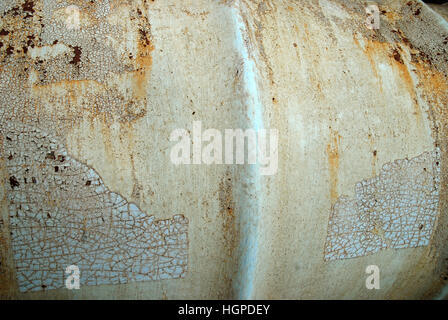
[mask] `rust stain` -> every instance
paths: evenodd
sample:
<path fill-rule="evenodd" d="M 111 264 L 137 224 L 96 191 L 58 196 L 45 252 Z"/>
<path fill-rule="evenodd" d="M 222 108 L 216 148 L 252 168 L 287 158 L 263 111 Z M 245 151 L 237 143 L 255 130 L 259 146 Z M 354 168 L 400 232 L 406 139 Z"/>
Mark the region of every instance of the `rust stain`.
<path fill-rule="evenodd" d="M 417 95 L 415 89 L 415 85 L 410 72 L 403 58 L 403 52 L 399 44 L 381 42 L 369 39 L 363 50 L 355 36 L 353 37 L 354 43 L 363 51 L 369 62 L 372 68 L 374 75 L 377 80 L 380 91 L 383 92 L 383 83 L 381 75 L 378 73 L 377 62 L 383 60 L 392 67 L 397 77 L 403 81 L 397 81 L 397 83 L 402 84 L 411 97 L 414 109 L 413 114 L 415 115 L 418 127 L 422 129 L 423 121 L 422 112 L 417 99 Z"/>
<path fill-rule="evenodd" d="M 402 17 L 401 15 L 393 11 L 387 11 L 389 12 L 384 12 L 385 17 L 386 15 L 387 20 L 393 23 L 394 22 L 401 19 Z"/>
<path fill-rule="evenodd" d="M 447 142 L 448 136 L 448 76 L 437 69 L 447 70 L 443 67 L 434 65 L 426 54 L 417 50 L 418 55 L 415 55 L 416 59 L 411 62 L 414 68 L 418 78 L 418 83 L 417 88 L 421 90 L 421 97 L 426 100 L 430 108 L 428 112 L 432 125 L 432 133 L 436 146 L 440 147 L 442 154 L 442 159 L 448 159 L 448 146 Z M 427 254 L 423 256 L 419 261 L 419 266 L 418 270 L 423 270 L 426 262 L 430 259 L 433 266 L 435 260 L 437 262 L 436 268 L 428 272 L 442 272 L 444 265 L 443 261 L 448 261 L 446 257 L 448 250 L 445 244 L 447 239 L 446 235 L 447 231 L 447 215 L 442 213 L 447 212 L 448 206 L 448 194 L 447 190 L 448 182 L 448 165 L 446 161 L 442 161 L 441 166 L 442 177 L 439 203 L 440 205 L 440 212 L 431 245 L 426 250 Z M 426 298 L 432 298 L 446 284 L 441 278 L 433 280 L 432 289 L 427 291 Z M 410 273 L 406 273 L 407 279 Z"/>
<path fill-rule="evenodd" d="M 133 188 L 138 190 L 139 183 L 138 180 L 136 173 L 135 159 L 134 158 L 133 150 L 136 150 L 135 145 L 135 139 L 134 132 L 130 127 L 126 130 L 127 136 L 127 143 L 129 159 L 131 166 L 132 170 L 131 171 L 133 182 Z M 136 201 L 140 201 L 140 199 L 136 199 Z"/>
<path fill-rule="evenodd" d="M 420 107 L 418 103 L 417 96 L 415 89 L 415 85 L 407 66 L 405 64 L 400 53 L 399 49 L 393 49 L 391 55 L 389 55 L 390 65 L 395 69 L 399 76 L 403 81 L 406 89 L 409 93 L 412 99 L 414 108 L 414 115 L 416 116 L 417 124 L 421 129 L 422 123 L 422 113 Z"/>
<path fill-rule="evenodd" d="M 45 84 L 33 84 L 31 88 L 36 97 L 51 97 L 56 98 L 57 96 L 64 95 L 67 99 L 67 103 L 59 106 L 60 108 L 56 111 L 63 114 L 61 116 L 75 119 L 79 119 L 70 115 L 75 110 L 78 112 L 87 112 L 92 126 L 95 119 L 103 117 L 104 122 L 106 121 L 104 112 L 102 112 L 93 103 L 88 110 L 79 107 L 79 98 L 83 97 L 86 91 L 94 91 L 99 93 L 105 91 L 106 85 L 96 80 L 84 79 L 79 80 L 63 80 L 56 82 Z"/>
<path fill-rule="evenodd" d="M 340 143 L 342 137 L 339 135 L 337 131 L 330 129 L 330 142 L 327 146 L 326 151 L 328 159 L 329 172 L 330 178 L 330 195 L 331 203 L 333 204 L 337 201 L 338 197 L 338 192 L 337 188 L 338 182 L 338 173 L 339 167 L 340 153 L 339 149 Z"/>
<path fill-rule="evenodd" d="M 80 46 L 73 46 L 72 48 L 74 53 L 74 57 L 72 59 L 69 63 L 74 65 L 79 66 L 80 61 L 81 63 L 81 58 L 82 50 Z"/>
<path fill-rule="evenodd" d="M 96 80 L 86 79 L 81 79 L 79 80 L 63 80 L 46 84 L 33 84 L 32 89 L 35 90 L 45 90 L 45 89 L 53 91 L 53 90 L 58 88 L 67 90 L 68 89 L 81 90 L 86 87 L 94 85 L 104 87 L 104 85 L 100 82 Z M 47 92 L 45 93 L 49 93 L 51 92 Z"/>
<path fill-rule="evenodd" d="M 135 92 L 136 96 L 143 99 L 146 95 L 147 84 L 150 76 L 152 64 L 152 51 L 155 49 L 150 39 L 150 35 L 144 30 L 140 28 L 140 39 L 138 42 L 138 48 L 137 55 L 136 59 L 137 69 L 134 73 L 135 88 Z"/>
<path fill-rule="evenodd" d="M 442 150 L 446 154 L 448 151 L 446 140 L 448 136 L 448 78 L 442 73 L 438 71 L 425 62 L 421 61 L 418 61 L 413 63 L 417 75 L 419 80 L 418 87 L 422 90 L 423 96 L 431 107 L 429 111 L 433 124 L 433 137 L 437 144 Z"/>
<path fill-rule="evenodd" d="M 183 12 L 187 15 L 193 17 L 200 17 L 204 18 L 209 15 L 210 12 L 208 11 L 204 11 L 196 13 L 194 13 L 186 9 L 182 9 L 182 13 Z"/>
<path fill-rule="evenodd" d="M 10 299 L 15 291 L 17 290 L 17 285 L 15 273 L 15 265 L 13 261 L 10 242 L 9 227 L 9 216 L 8 211 L 4 209 L 9 207 L 6 196 L 6 190 L 2 189 L 3 196 L 0 200 L 0 208 L 2 208 L 0 212 L 0 299 Z M 3 151 L 0 155 L 0 176 L 5 182 L 7 178 L 6 170 L 5 172 L 6 165 Z M 3 136 L 0 134 L 0 150 L 3 150 Z"/>
<path fill-rule="evenodd" d="M 413 64 L 416 68 L 417 74 L 420 80 L 420 84 L 426 94 L 428 94 L 434 98 L 433 100 L 439 100 L 438 105 L 446 107 L 448 104 L 448 80 L 446 76 L 421 62 Z"/>
<path fill-rule="evenodd" d="M 309 28 L 307 23 L 303 23 L 303 29 L 306 35 L 306 39 L 310 39 Z"/>
<path fill-rule="evenodd" d="M 233 269 L 229 270 L 226 267 L 235 265 L 237 257 L 236 253 L 239 242 L 239 228 L 234 210 L 235 206 L 235 201 L 233 195 L 233 178 L 230 170 L 228 170 L 222 178 L 221 182 L 219 184 L 218 194 L 219 198 L 219 217 L 222 222 L 221 232 L 223 240 L 223 248 L 224 252 L 221 256 L 223 263 L 222 279 L 225 285 L 220 295 L 224 297 L 229 295 L 232 291 Z"/>
<path fill-rule="evenodd" d="M 375 77 L 376 78 L 378 82 L 378 86 L 381 92 L 383 92 L 383 85 L 382 78 L 379 76 L 376 61 L 378 53 L 384 52 L 387 51 L 387 44 L 374 41 L 368 41 L 364 49 L 361 46 L 355 36 L 352 38 L 354 39 L 354 43 L 362 50 L 363 50 L 370 64 Z"/>
<path fill-rule="evenodd" d="M 132 122 L 146 115 L 146 97 L 152 65 L 152 53 L 154 46 L 151 40 L 151 26 L 147 17 L 141 14 L 147 11 L 144 7 L 141 11 L 138 7 L 139 16 L 134 39 L 136 43 L 137 50 L 128 56 L 132 59 L 133 70 L 113 75 L 105 81 L 93 79 L 66 79 L 46 84 L 37 82 L 31 85 L 36 98 L 43 97 L 48 97 L 52 100 L 60 100 L 65 101 L 57 105 L 57 118 L 78 118 L 70 116 L 73 111 L 86 113 L 92 123 L 96 119 L 109 124 L 111 120 L 117 119 L 121 122 Z M 109 106 L 97 105 L 97 102 L 107 101 L 110 96 L 110 89 L 116 86 L 115 80 L 124 80 L 132 83 L 131 89 L 133 93 L 129 96 L 118 89 L 113 90 L 116 94 L 118 104 Z M 80 46 L 69 46 L 74 53 L 69 63 L 77 68 L 88 65 L 84 59 L 84 48 Z M 60 42 L 57 39 L 54 43 Z M 98 101 L 94 98 L 98 96 Z M 86 104 L 87 99 L 90 103 Z"/>
<path fill-rule="evenodd" d="M 235 203 L 233 197 L 233 187 L 231 174 L 228 171 L 219 185 L 219 195 L 220 211 L 220 215 L 223 221 L 222 225 L 223 235 L 225 242 L 226 249 L 226 253 L 229 258 L 234 258 L 234 252 L 238 244 L 238 233 L 234 211 Z"/>

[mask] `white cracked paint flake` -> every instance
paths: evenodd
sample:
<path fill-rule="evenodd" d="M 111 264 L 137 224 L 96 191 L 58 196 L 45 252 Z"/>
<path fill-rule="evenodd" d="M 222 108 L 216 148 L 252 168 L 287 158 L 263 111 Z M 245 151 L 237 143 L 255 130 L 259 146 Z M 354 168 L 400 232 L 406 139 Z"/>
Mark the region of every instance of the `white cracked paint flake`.
<path fill-rule="evenodd" d="M 179 214 L 168 220 L 157 220 L 141 211 L 138 206 L 125 200 L 122 196 L 109 190 L 95 171 L 84 164 L 70 157 L 64 148 L 54 139 L 40 130 L 15 123 L 10 123 L 2 127 L 2 132 L 8 177 L 8 193 L 11 239 L 19 288 L 22 292 L 65 287 L 65 268 L 70 265 L 77 265 L 80 270 L 80 285 L 116 284 L 137 281 L 183 278 L 187 270 L 188 236 L 187 237 L 188 220 Z"/>
<path fill-rule="evenodd" d="M 1 169 L 6 178 L 6 187 L 9 210 L 9 228 L 1 223 L 0 228 L 11 233 L 11 246 L 19 288 L 22 292 L 65 287 L 66 267 L 72 265 L 79 266 L 81 285 L 117 284 L 138 281 L 181 278 L 186 274 L 188 253 L 188 220 L 179 214 L 165 220 L 157 220 L 117 193 L 110 191 L 96 171 L 68 154 L 63 144 L 73 126 L 88 118 L 97 117 L 109 126 L 114 123 L 129 124 L 141 119 L 146 113 L 147 103 L 146 88 L 151 70 L 153 45 L 146 1 L 121 2 L 120 7 L 109 2 L 76 1 L 76 6 L 80 14 L 80 28 L 67 28 L 67 10 L 72 4 L 68 1 L 15 1 L 0 3 L 1 26 L 0 35 L 0 142 L 3 148 L 1 158 L 5 165 Z M 125 15 L 126 19 L 116 18 Z"/>
<path fill-rule="evenodd" d="M 401 159 L 384 165 L 379 175 L 362 181 L 356 184 L 355 189 L 356 194 L 354 199 L 344 196 L 339 198 L 331 210 L 324 253 L 324 260 L 334 260 L 359 257 L 375 253 L 383 249 L 394 248 L 392 249 L 413 248 L 428 245 L 438 216 L 438 204 L 440 184 L 440 150 L 436 149 L 424 153 L 412 159 Z"/>

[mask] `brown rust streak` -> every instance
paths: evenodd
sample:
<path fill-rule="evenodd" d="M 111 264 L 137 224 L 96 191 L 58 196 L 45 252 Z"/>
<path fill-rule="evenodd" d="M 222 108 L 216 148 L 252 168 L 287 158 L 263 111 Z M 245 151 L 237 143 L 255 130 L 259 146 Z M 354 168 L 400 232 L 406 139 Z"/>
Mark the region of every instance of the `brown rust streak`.
<path fill-rule="evenodd" d="M 414 115 L 416 116 L 417 124 L 420 128 L 422 124 L 422 113 L 418 103 L 417 96 L 415 88 L 415 85 L 407 66 L 403 62 L 402 56 L 399 52 L 402 50 L 394 49 L 391 56 L 389 56 L 390 63 L 395 70 L 396 70 L 400 77 L 403 81 L 406 89 L 409 93 L 412 99 L 414 108 Z"/>
<path fill-rule="evenodd" d="M 382 78 L 379 76 L 376 63 L 376 55 L 380 52 L 384 52 L 386 49 L 387 44 L 374 41 L 369 41 L 366 45 L 364 49 L 362 49 L 358 41 L 355 36 L 353 38 L 354 42 L 364 53 L 368 60 L 370 64 L 375 77 L 376 78 L 378 82 L 378 86 L 381 92 L 383 92 L 383 85 Z"/>
<path fill-rule="evenodd" d="M 355 37 L 353 37 L 355 44 L 362 50 L 369 61 L 370 64 L 375 77 L 378 81 L 380 91 L 383 92 L 383 83 L 381 75 L 379 75 L 377 67 L 377 61 L 386 57 L 388 57 L 386 61 L 395 71 L 398 78 L 402 80 L 396 83 L 402 84 L 409 94 L 412 100 L 414 110 L 413 114 L 416 116 L 417 126 L 422 129 L 422 112 L 419 105 L 415 88 L 415 84 L 407 66 L 403 60 L 402 49 L 398 44 L 385 43 L 373 40 L 368 40 L 364 49 L 363 50 Z"/>
<path fill-rule="evenodd" d="M 0 216 L 0 299 L 11 299 L 16 291 L 18 291 L 15 273 L 15 266 L 12 255 L 11 247 L 11 243 L 9 231 L 9 215 L 7 209 L 8 207 L 5 186 L 3 183 L 1 192 L 2 196 L 0 200 L 0 209 L 1 207 Z M 5 159 L 3 151 L 3 136 L 0 134 L 0 148 L 1 152 L 0 161 L 0 177 L 4 182 L 8 178 L 5 170 Z"/>
<path fill-rule="evenodd" d="M 431 68 L 423 62 L 419 62 L 414 64 L 418 76 L 420 80 L 420 84 L 423 90 L 431 102 L 435 102 L 440 109 L 444 108 L 445 111 L 439 110 L 442 112 L 446 112 L 446 108 L 448 104 L 448 79 L 441 73 Z"/>
<path fill-rule="evenodd" d="M 136 32 L 135 41 L 137 41 L 137 51 L 134 55 L 134 71 L 122 75 L 125 79 L 129 79 L 133 84 L 133 102 L 140 105 L 145 105 L 148 86 L 150 76 L 153 62 L 152 57 L 152 53 L 154 46 L 151 40 L 151 36 L 150 27 L 148 19 L 141 18 L 140 25 Z M 44 89 L 49 96 L 54 95 L 58 89 L 67 91 L 69 99 L 71 105 L 78 106 L 77 97 L 81 96 L 85 88 L 94 86 L 96 92 L 100 93 L 104 93 L 105 89 L 109 87 L 108 82 L 104 83 L 90 79 L 82 79 L 72 80 L 68 79 L 45 85 L 38 84 L 34 84 L 32 88 L 38 97 L 43 94 L 40 90 Z M 106 114 L 96 106 L 92 105 L 92 110 L 88 109 L 91 121 L 98 119 L 107 123 Z M 132 115 L 136 119 L 144 115 L 146 110 L 133 114 L 129 107 L 128 102 L 121 109 Z M 78 53 L 72 63 L 78 63 L 82 58 L 82 48 L 78 47 Z M 66 105 L 67 113 L 69 111 Z M 148 10 L 141 10 L 146 12 Z"/>
<path fill-rule="evenodd" d="M 143 98 L 146 96 L 146 92 L 147 86 L 151 71 L 152 63 L 152 52 L 155 48 L 149 38 L 149 35 L 144 31 L 140 29 L 141 38 L 138 42 L 138 50 L 136 59 L 137 69 L 134 73 L 135 89 L 135 93 L 137 98 Z"/>
<path fill-rule="evenodd" d="M 330 142 L 327 146 L 326 151 L 328 159 L 329 172 L 330 180 L 330 195 L 331 203 L 333 204 L 337 201 L 338 197 L 338 192 L 337 188 L 338 182 L 338 173 L 339 167 L 340 153 L 339 149 L 341 137 L 338 132 L 331 129 L 330 134 Z"/>
<path fill-rule="evenodd" d="M 231 294 L 232 288 L 233 270 L 232 266 L 234 266 L 237 258 L 236 253 L 239 240 L 239 228 L 234 211 L 235 209 L 235 203 L 233 195 L 233 177 L 230 170 L 227 170 L 220 183 L 219 184 L 218 194 L 219 198 L 219 217 L 222 221 L 222 227 L 223 247 L 224 251 L 221 256 L 223 261 L 222 266 L 223 270 L 221 271 L 225 288 L 221 295 L 223 297 L 227 297 Z"/>
<path fill-rule="evenodd" d="M 223 220 L 222 228 L 223 230 L 223 236 L 225 241 L 227 258 L 233 258 L 235 249 L 238 244 L 238 233 L 235 219 L 235 215 L 234 211 L 235 203 L 233 197 L 233 192 L 232 175 L 228 172 L 227 172 L 220 183 L 219 188 L 219 192 L 220 214 Z"/>

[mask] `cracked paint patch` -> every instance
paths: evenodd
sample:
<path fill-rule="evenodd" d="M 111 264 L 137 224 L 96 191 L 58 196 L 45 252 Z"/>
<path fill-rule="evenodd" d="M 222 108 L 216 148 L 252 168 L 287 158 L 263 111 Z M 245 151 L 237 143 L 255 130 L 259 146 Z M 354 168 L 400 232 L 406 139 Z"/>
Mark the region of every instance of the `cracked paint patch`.
<path fill-rule="evenodd" d="M 19 288 L 22 292 L 65 287 L 65 268 L 70 265 L 77 265 L 81 271 L 80 279 L 81 285 L 117 284 L 138 281 L 183 278 L 187 270 L 188 246 L 188 221 L 182 214 L 166 220 L 155 220 L 154 216 L 148 216 L 135 205 L 107 188 L 98 174 L 86 165 L 70 157 L 63 146 L 41 130 L 10 122 L 2 128 L 3 141 L 8 177 L 7 181 L 10 222 L 11 240 Z"/>
<path fill-rule="evenodd" d="M 384 165 L 379 175 L 362 181 L 356 184 L 355 189 L 356 195 L 354 199 L 343 196 L 334 204 L 330 216 L 324 253 L 325 261 L 359 257 L 375 253 L 383 249 L 394 248 L 392 249 L 413 248 L 428 245 L 434 228 L 438 213 L 438 204 L 440 184 L 440 150 L 436 149 L 424 153 L 412 159 L 401 159 Z"/>
<path fill-rule="evenodd" d="M 138 281 L 181 278 L 186 274 L 188 247 L 188 219 L 178 215 L 166 220 L 159 220 L 147 215 L 120 195 L 109 190 L 96 172 L 91 168 L 68 155 L 63 144 L 73 127 L 86 118 L 102 121 L 110 125 L 117 122 L 130 125 L 146 115 L 147 91 L 151 73 L 153 44 L 146 1 L 125 2 L 115 1 L 44 1 L 10 1 L 0 4 L 0 106 L 0 141 L 3 145 L 1 159 L 7 166 L 1 168 L 5 176 L 9 218 L 7 223 L 0 222 L 0 231 L 8 234 L 11 241 L 0 241 L 2 251 L 12 251 L 19 288 L 21 292 L 59 288 L 65 285 L 65 268 L 69 265 L 77 265 L 81 272 L 81 285 L 117 284 Z M 70 4 L 79 8 L 80 28 L 68 28 L 66 11 Z M 14 273 L 8 268 L 8 277 Z"/>

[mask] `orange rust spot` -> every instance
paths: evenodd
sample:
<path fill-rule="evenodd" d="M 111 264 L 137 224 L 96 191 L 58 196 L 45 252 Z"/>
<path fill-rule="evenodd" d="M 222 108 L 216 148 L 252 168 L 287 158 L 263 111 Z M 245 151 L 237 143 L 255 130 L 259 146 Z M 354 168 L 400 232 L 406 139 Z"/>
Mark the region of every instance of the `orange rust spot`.
<path fill-rule="evenodd" d="M 385 12 L 384 14 L 386 17 L 388 21 L 393 22 L 394 22 L 402 18 L 399 14 L 393 11 L 387 11 L 389 12 Z"/>
<path fill-rule="evenodd" d="M 337 187 L 338 181 L 338 174 L 340 153 L 339 150 L 340 141 L 342 137 L 335 131 L 331 130 L 330 135 L 330 142 L 327 146 L 326 151 L 328 159 L 329 172 L 330 178 L 330 195 L 331 203 L 333 204 L 337 201 L 338 195 Z"/>
<path fill-rule="evenodd" d="M 137 97 L 142 98 L 146 97 L 146 90 L 151 70 L 152 64 L 152 51 L 155 49 L 149 38 L 149 34 L 141 30 L 140 31 L 142 38 L 138 42 L 137 55 L 136 59 L 137 69 L 134 73 L 135 89 L 135 93 Z"/>

